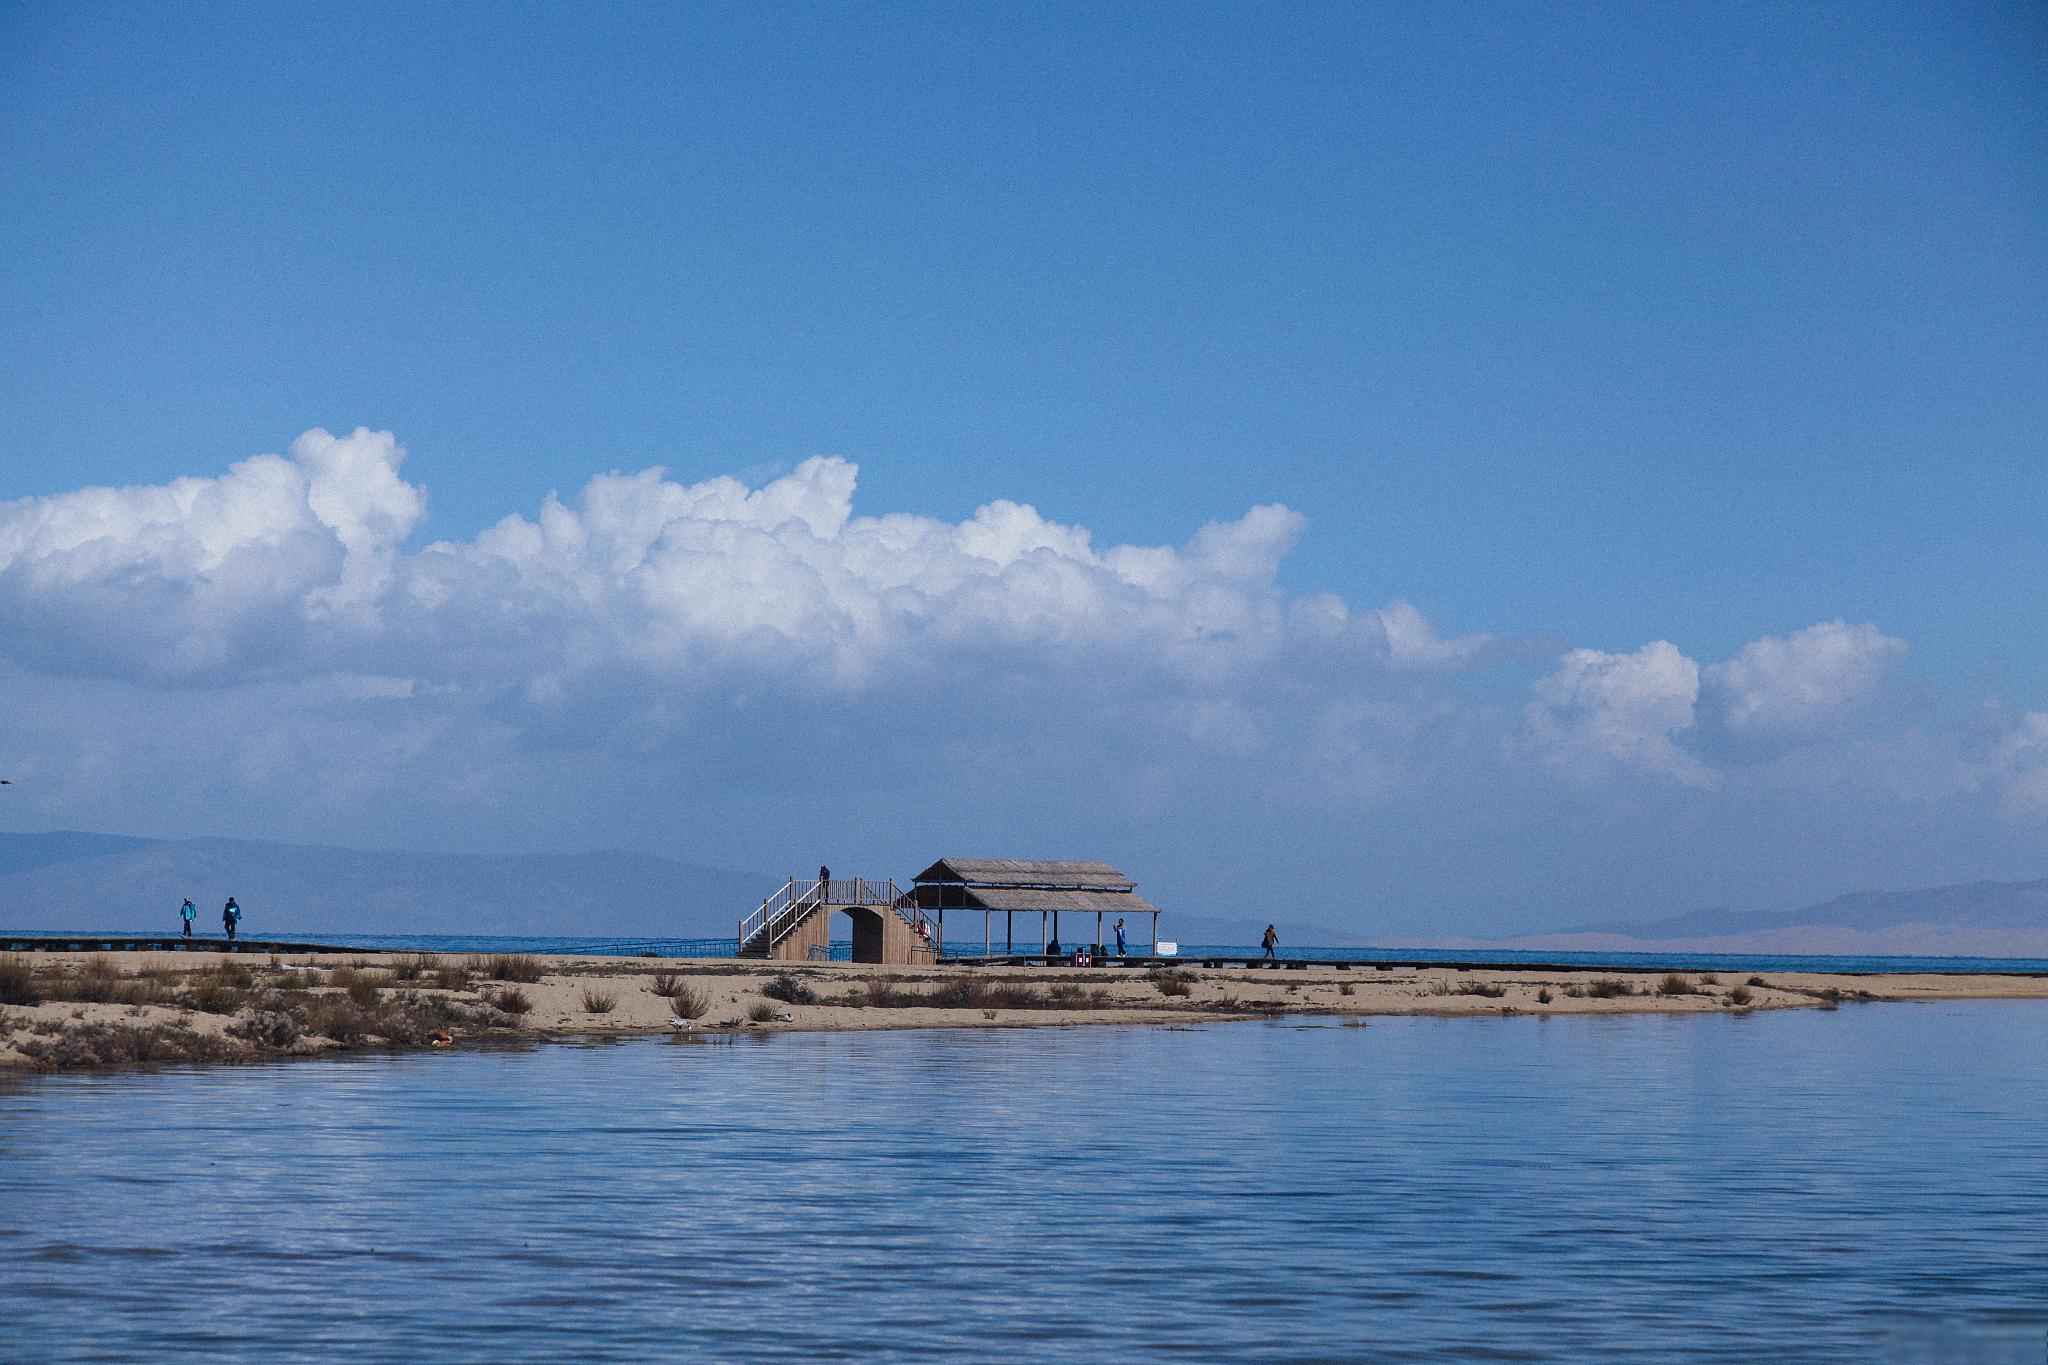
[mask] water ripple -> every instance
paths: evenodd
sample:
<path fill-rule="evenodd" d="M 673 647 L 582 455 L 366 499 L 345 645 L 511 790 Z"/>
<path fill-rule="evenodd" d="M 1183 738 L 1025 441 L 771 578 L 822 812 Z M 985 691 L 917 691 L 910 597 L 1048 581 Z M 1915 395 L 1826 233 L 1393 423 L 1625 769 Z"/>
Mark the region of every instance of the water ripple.
<path fill-rule="evenodd" d="M 664 1040 L 0 1081 L 0 1355 L 40 1360 L 188 1359 L 641 1360 L 664 1354 L 730 1359 L 1605 1360 L 1881 1360 L 1902 1331 L 1978 1325 L 2016 1340 L 2048 1323 L 2048 1008 L 1997 1002 L 1682 1020 L 1377 1020 L 1370 1031 L 1276 1025 L 774 1037 L 728 1047 Z"/>

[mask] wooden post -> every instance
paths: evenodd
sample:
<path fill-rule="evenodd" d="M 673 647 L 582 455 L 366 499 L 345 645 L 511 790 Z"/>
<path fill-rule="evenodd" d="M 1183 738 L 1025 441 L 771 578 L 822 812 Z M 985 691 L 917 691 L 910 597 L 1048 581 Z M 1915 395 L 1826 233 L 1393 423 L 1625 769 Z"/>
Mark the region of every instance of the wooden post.
<path fill-rule="evenodd" d="M 1014 955 L 1014 912 L 1006 910 L 1006 954 Z"/>
<path fill-rule="evenodd" d="M 1097 919 L 1097 929 L 1093 944 L 1093 948 L 1100 949 L 1103 939 L 1102 930 L 1103 912 L 1098 908 Z"/>
<path fill-rule="evenodd" d="M 937 910 L 937 923 L 936 936 L 934 944 L 934 964 L 944 951 L 943 908 L 942 902 Z"/>
<path fill-rule="evenodd" d="M 1045 911 L 1041 911 L 1041 956 L 1045 956 L 1047 952 L 1047 915 Z"/>
<path fill-rule="evenodd" d="M 1158 953 L 1158 910 L 1153 910 L 1152 915 L 1152 956 L 1156 957 Z"/>

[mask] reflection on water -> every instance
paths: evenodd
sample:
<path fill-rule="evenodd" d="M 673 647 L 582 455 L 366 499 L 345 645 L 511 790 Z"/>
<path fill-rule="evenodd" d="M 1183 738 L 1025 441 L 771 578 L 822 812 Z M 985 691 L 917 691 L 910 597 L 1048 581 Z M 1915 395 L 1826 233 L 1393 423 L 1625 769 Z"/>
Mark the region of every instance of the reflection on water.
<path fill-rule="evenodd" d="M 789 1035 L 721 1045 L 650 1040 L 0 1082 L 0 1354 L 10 1358 L 525 1359 L 775 1358 L 1560 1360 L 1918 1359 L 1928 1340 L 1979 1342 L 1986 1359 L 2041 1359 L 2048 1304 L 2048 1007 L 2008 1003 L 1900 1006 L 1710 1018 L 1295 1021 L 1198 1027 Z"/>

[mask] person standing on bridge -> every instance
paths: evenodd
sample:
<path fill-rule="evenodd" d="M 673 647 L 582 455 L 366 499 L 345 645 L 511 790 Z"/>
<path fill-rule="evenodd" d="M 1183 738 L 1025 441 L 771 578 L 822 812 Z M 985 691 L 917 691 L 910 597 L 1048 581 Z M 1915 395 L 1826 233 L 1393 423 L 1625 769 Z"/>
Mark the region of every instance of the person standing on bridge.
<path fill-rule="evenodd" d="M 196 918 L 196 907 L 189 897 L 184 899 L 180 911 L 180 915 L 182 923 L 182 937 L 190 939 L 193 935 L 193 925 Z"/>
<path fill-rule="evenodd" d="M 821 900 L 830 900 L 829 884 L 830 878 L 829 866 L 821 865 L 818 875 L 819 879 L 819 896 Z"/>
<path fill-rule="evenodd" d="M 1269 923 L 1262 937 L 1263 958 L 1277 960 L 1275 951 L 1278 941 L 1275 925 Z"/>
<path fill-rule="evenodd" d="M 235 939 L 238 925 L 242 912 L 234 897 L 230 896 L 223 909 L 223 920 L 226 936 L 231 941 Z"/>

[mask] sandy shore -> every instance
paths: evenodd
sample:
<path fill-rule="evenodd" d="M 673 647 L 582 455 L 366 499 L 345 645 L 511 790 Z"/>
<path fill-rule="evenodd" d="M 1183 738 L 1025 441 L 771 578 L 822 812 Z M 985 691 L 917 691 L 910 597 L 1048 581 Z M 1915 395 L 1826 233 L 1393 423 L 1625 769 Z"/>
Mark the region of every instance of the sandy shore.
<path fill-rule="evenodd" d="M 729 960 L 373 954 L 233 958 L 153 952 L 27 953 L 0 960 L 0 1000 L 35 1001 L 0 1005 L 0 1065 L 49 1069 L 161 1060 L 244 1060 L 366 1047 L 459 1046 L 482 1037 L 959 1027 L 1033 1027 L 1213 1020 L 1277 1014 L 1471 1016 L 1721 1012 L 1940 999 L 2048 999 L 2048 979 L 1982 975 L 1652 974 L 1597 971 L 1172 968 L 1167 970 L 793 965 Z"/>

